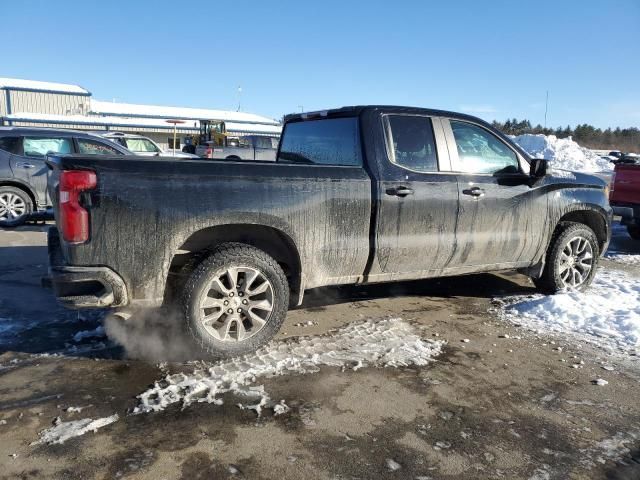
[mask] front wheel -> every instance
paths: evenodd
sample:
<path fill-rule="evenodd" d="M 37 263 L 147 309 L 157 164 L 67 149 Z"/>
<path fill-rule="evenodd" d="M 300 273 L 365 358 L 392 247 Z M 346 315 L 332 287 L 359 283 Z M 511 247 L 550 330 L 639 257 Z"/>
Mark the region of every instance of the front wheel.
<path fill-rule="evenodd" d="M 261 250 L 245 244 L 229 243 L 220 246 L 194 270 L 184 288 L 183 303 L 187 325 L 192 336 L 207 354 L 217 357 L 229 357 L 253 352 L 272 338 L 277 332 L 285 319 L 289 301 L 289 289 L 286 277 L 282 269 L 274 259 Z"/>
<path fill-rule="evenodd" d="M 628 233 L 632 239 L 636 240 L 640 240 L 640 226 L 636 225 L 628 225 L 627 228 Z"/>
<path fill-rule="evenodd" d="M 599 248 L 596 236 L 592 229 L 583 224 L 572 222 L 562 222 L 558 226 L 550 243 L 547 253 L 545 267 L 541 277 L 534 280 L 537 287 L 548 293 L 554 293 L 567 289 L 583 290 L 591 284 L 597 267 L 599 255 Z"/>

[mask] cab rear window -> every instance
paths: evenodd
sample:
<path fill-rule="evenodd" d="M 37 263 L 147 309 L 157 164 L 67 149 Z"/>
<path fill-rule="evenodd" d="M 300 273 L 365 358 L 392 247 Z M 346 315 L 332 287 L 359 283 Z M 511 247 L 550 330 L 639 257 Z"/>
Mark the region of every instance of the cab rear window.
<path fill-rule="evenodd" d="M 278 162 L 289 163 L 347 166 L 362 166 L 362 157 L 357 117 L 322 119 L 288 123 L 285 127 L 278 157 Z"/>

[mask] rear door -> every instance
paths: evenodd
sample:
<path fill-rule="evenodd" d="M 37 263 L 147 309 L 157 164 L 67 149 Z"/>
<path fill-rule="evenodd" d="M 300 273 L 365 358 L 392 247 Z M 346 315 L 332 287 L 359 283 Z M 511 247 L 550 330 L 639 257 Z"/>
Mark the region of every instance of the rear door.
<path fill-rule="evenodd" d="M 385 274 L 397 273 L 404 276 L 411 272 L 424 272 L 431 271 L 435 274 L 448 266 L 455 249 L 455 233 L 458 204 L 458 187 L 456 175 L 452 174 L 443 130 L 440 118 L 413 114 L 383 114 L 382 121 L 386 146 L 385 155 L 378 159 L 378 205 L 376 254 L 380 270 Z M 415 276 L 429 276 L 424 273 Z"/>
<path fill-rule="evenodd" d="M 450 267 L 478 267 L 504 264 L 515 265 L 530 263 L 536 254 L 542 238 L 547 215 L 546 197 L 538 195 L 530 180 L 527 163 L 516 150 L 482 125 L 455 119 L 444 119 L 443 122 L 451 156 L 452 169 L 457 172 L 460 203 L 457 232 L 457 248 Z"/>
<path fill-rule="evenodd" d="M 22 146 L 20 155 L 13 155 L 10 161 L 12 170 L 15 176 L 30 184 L 35 191 L 38 198 L 38 203 L 42 205 L 51 205 L 47 193 L 47 173 L 48 169 L 45 163 L 45 158 L 48 153 L 63 154 L 69 154 L 74 153 L 74 150 L 72 138 L 63 136 L 34 135 L 22 137 Z"/>

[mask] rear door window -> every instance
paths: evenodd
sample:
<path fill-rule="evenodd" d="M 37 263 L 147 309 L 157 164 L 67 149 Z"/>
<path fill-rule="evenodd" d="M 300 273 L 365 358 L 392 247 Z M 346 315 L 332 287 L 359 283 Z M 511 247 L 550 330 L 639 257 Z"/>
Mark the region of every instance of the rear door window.
<path fill-rule="evenodd" d="M 79 153 L 90 155 L 122 155 L 122 153 L 116 149 L 106 144 L 101 142 L 83 138 L 77 138 Z"/>
<path fill-rule="evenodd" d="M 386 118 L 388 122 L 390 139 L 389 146 L 391 162 L 410 170 L 423 173 L 430 172 L 435 172 L 439 171 L 437 153 L 432 122 L 428 117 L 412 115 L 388 115 Z"/>
<path fill-rule="evenodd" d="M 285 128 L 278 158 L 279 162 L 294 163 L 345 166 L 362 166 L 362 156 L 357 117 L 346 117 L 303 121 L 288 123 Z"/>
<path fill-rule="evenodd" d="M 23 142 L 24 155 L 34 157 L 43 157 L 50 153 L 55 154 L 68 154 L 73 153 L 72 139 L 69 137 L 53 138 L 55 137 L 24 137 Z"/>

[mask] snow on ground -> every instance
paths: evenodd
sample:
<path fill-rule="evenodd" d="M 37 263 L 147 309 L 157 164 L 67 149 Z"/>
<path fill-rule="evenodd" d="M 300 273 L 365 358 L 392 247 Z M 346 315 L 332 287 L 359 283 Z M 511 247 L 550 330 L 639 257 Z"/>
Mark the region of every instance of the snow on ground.
<path fill-rule="evenodd" d="M 513 296 L 497 300 L 501 304 L 500 313 L 503 318 L 533 329 L 577 336 L 604 348 L 624 352 L 633 352 L 640 348 L 640 280 L 622 272 L 601 269 L 597 274 L 593 283 L 585 292 L 571 291 L 548 296 L 539 294 L 526 296 Z"/>
<path fill-rule="evenodd" d="M 262 385 L 256 385 L 256 380 L 260 377 L 318 372 L 320 366 L 329 366 L 355 370 L 364 367 L 394 367 L 411 365 L 424 366 L 440 353 L 443 342 L 424 340 L 417 334 L 412 326 L 400 319 L 385 319 L 376 321 L 370 320 L 351 324 L 327 335 L 302 337 L 286 341 L 272 343 L 253 354 L 212 364 L 206 368 L 199 368 L 189 374 L 180 373 L 167 376 L 152 387 L 138 396 L 140 403 L 132 413 L 142 413 L 162 410 L 172 404 L 181 403 L 183 408 L 195 402 L 222 404 L 222 394 L 229 392 L 250 398 L 256 403 L 240 407 L 255 409 L 259 416 L 263 407 L 273 407 L 273 403 Z"/>
<path fill-rule="evenodd" d="M 628 265 L 640 265 L 640 252 L 640 248 L 634 249 L 636 242 L 629 238 L 626 227 L 622 225 L 618 222 L 614 222 L 612 226 L 612 240 L 605 255 L 605 259 Z M 630 241 L 633 245 L 630 247 L 624 245 Z M 639 253 L 628 253 L 638 251 Z"/>
<path fill-rule="evenodd" d="M 548 136 L 541 134 L 526 134 L 512 137 L 515 142 L 534 158 L 544 158 L 550 161 L 550 166 L 555 169 L 560 169 L 584 172 L 607 172 L 612 170 L 612 164 L 608 161 L 592 151 L 579 145 L 569 137 L 564 139 L 559 139 L 553 135 Z"/>
<path fill-rule="evenodd" d="M 119 417 L 116 413 L 108 417 L 96 419 L 89 418 L 66 422 L 61 422 L 50 428 L 40 432 L 40 439 L 30 445 L 47 444 L 61 444 L 72 438 L 83 435 L 88 432 L 96 432 L 98 429 L 117 421 Z"/>
<path fill-rule="evenodd" d="M 615 251 L 609 251 L 605 254 L 605 258 L 609 260 L 628 265 L 640 265 L 640 254 L 633 254 L 619 253 Z"/>
<path fill-rule="evenodd" d="M 105 330 L 103 326 L 99 324 L 99 326 L 92 330 L 85 330 L 79 331 L 75 334 L 73 338 L 75 342 L 80 342 L 87 338 L 101 338 L 106 336 Z"/>

